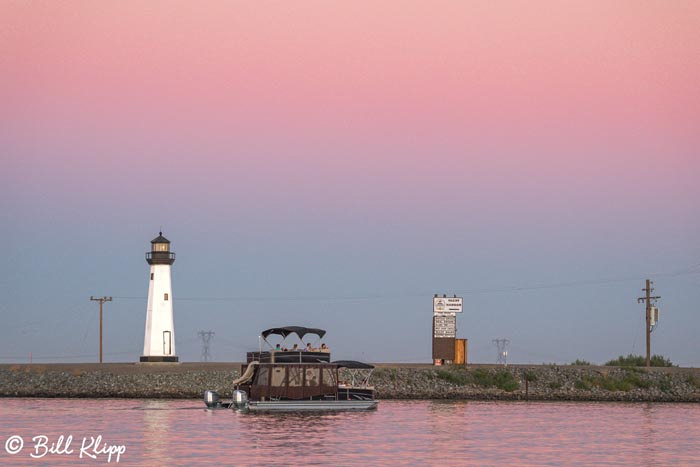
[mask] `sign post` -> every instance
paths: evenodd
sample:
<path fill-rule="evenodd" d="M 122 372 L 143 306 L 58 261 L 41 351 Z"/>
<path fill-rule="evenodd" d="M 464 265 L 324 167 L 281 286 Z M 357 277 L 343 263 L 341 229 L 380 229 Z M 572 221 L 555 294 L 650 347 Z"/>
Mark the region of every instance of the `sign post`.
<path fill-rule="evenodd" d="M 451 363 L 455 361 L 455 344 L 457 328 L 456 321 L 456 313 L 461 313 L 463 310 L 463 297 L 448 297 L 444 295 L 440 297 L 436 294 L 433 299 L 433 323 L 432 356 L 433 360 L 436 365 L 440 365 L 444 363 Z"/>

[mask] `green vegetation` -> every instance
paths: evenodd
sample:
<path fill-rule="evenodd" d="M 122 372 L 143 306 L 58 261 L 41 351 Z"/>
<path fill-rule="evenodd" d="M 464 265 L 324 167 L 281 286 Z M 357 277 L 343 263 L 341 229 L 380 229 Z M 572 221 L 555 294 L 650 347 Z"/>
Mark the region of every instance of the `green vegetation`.
<path fill-rule="evenodd" d="M 622 378 L 608 375 L 590 376 L 585 376 L 575 382 L 574 387 L 579 390 L 590 390 L 593 388 L 600 388 L 609 391 L 629 391 L 635 388 L 642 388 L 646 389 L 652 386 L 651 382 L 641 378 L 638 372 L 627 370 Z"/>
<path fill-rule="evenodd" d="M 669 376 L 665 375 L 664 377 L 658 384 L 659 389 L 664 392 L 668 392 L 671 390 L 672 386 L 671 380 Z"/>
<path fill-rule="evenodd" d="M 529 370 L 525 372 L 523 376 L 525 381 L 532 382 L 537 381 L 537 375 L 532 371 Z"/>
<path fill-rule="evenodd" d="M 570 365 L 575 366 L 591 366 L 591 364 L 589 361 L 581 359 L 576 359 L 575 361 L 570 364 Z"/>
<path fill-rule="evenodd" d="M 485 369 L 476 369 L 470 372 L 460 369 L 455 370 L 441 369 L 436 372 L 436 377 L 455 385 L 463 386 L 469 384 L 485 387 L 495 387 L 510 392 L 519 388 L 519 383 L 515 377 L 507 370 L 500 370 L 494 373 Z"/>
<path fill-rule="evenodd" d="M 697 377 L 693 375 L 688 375 L 686 379 L 686 382 L 692 386 L 696 388 L 700 388 L 700 379 Z"/>
<path fill-rule="evenodd" d="M 615 360 L 611 360 L 604 364 L 607 366 L 640 367 L 646 365 L 646 360 L 644 356 L 630 354 L 627 356 L 620 356 Z M 650 360 L 650 365 L 654 367 L 669 367 L 673 366 L 672 362 L 668 359 L 659 355 L 653 355 Z"/>
<path fill-rule="evenodd" d="M 483 369 L 477 369 L 472 372 L 472 377 L 475 384 L 486 387 L 493 386 L 506 391 L 511 392 L 519 387 L 519 383 L 509 371 L 505 370 L 499 370 L 495 374 Z"/>
<path fill-rule="evenodd" d="M 589 381 L 579 379 L 574 383 L 574 387 L 579 390 L 590 390 L 591 388 Z"/>
<path fill-rule="evenodd" d="M 511 373 L 507 371 L 503 370 L 495 374 L 495 385 L 499 388 L 508 392 L 511 392 L 519 388 L 519 383 Z"/>
<path fill-rule="evenodd" d="M 450 383 L 458 385 L 463 386 L 469 383 L 469 379 L 466 373 L 461 371 L 457 372 L 441 369 L 437 371 L 437 377 L 446 381 Z"/>
<path fill-rule="evenodd" d="M 560 382 L 554 381 L 555 382 L 550 382 L 548 385 L 550 389 L 555 390 L 559 389 L 564 385 Z"/>

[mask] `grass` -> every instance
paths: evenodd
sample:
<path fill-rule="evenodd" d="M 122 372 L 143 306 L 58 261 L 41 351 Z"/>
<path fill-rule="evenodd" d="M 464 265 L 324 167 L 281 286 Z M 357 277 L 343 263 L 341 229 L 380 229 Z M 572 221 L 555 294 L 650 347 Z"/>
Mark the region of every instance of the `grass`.
<path fill-rule="evenodd" d="M 581 359 L 576 359 L 575 361 L 570 364 L 570 365 L 575 366 L 591 366 L 591 364 L 589 361 Z"/>
<path fill-rule="evenodd" d="M 574 387 L 579 390 L 589 390 L 591 389 L 591 385 L 589 381 L 583 379 L 579 379 L 574 383 Z"/>
<path fill-rule="evenodd" d="M 574 383 L 574 387 L 579 390 L 590 390 L 593 388 L 600 388 L 609 391 L 621 391 L 626 392 L 636 388 L 641 388 L 646 389 L 652 386 L 651 382 L 641 378 L 638 372 L 630 371 L 626 371 L 622 378 L 607 375 L 591 376 L 585 376 Z"/>
<path fill-rule="evenodd" d="M 667 374 L 665 377 L 659 381 L 658 386 L 661 391 L 665 392 L 669 392 L 672 388 L 672 384 L 670 379 Z"/>
<path fill-rule="evenodd" d="M 630 354 L 626 356 L 619 356 L 616 360 L 611 360 L 605 363 L 606 366 L 640 367 L 645 366 L 646 364 L 646 360 L 644 356 Z M 660 355 L 653 355 L 650 359 L 650 365 L 654 367 L 669 367 L 674 366 L 671 360 Z"/>
<path fill-rule="evenodd" d="M 700 389 L 700 380 L 697 376 L 693 375 L 688 375 L 686 379 L 686 382 L 692 386 L 696 388 Z"/>
<path fill-rule="evenodd" d="M 463 386 L 469 383 L 469 378 L 465 372 L 455 372 L 441 369 L 437 371 L 436 376 L 440 379 L 444 380 L 448 382 L 456 385 Z"/>
<path fill-rule="evenodd" d="M 462 370 L 451 370 L 441 369 L 436 372 L 436 377 L 450 383 L 461 386 L 472 384 L 483 387 L 495 387 L 510 392 L 518 389 L 520 385 L 517 379 L 509 372 L 505 370 L 500 370 L 494 373 L 484 369 L 476 369 L 470 372 Z"/>

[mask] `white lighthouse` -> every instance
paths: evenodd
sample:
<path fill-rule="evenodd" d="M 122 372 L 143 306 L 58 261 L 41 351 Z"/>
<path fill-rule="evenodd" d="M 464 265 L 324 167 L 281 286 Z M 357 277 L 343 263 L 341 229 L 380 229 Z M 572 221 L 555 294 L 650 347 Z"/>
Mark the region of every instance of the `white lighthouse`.
<path fill-rule="evenodd" d="M 172 289 L 171 284 L 171 267 L 175 259 L 175 253 L 170 251 L 170 241 L 163 236 L 161 231 L 157 237 L 151 241 L 151 251 L 146 253 L 146 260 L 150 266 L 150 274 L 143 354 L 140 358 L 140 362 L 179 362 L 175 350 Z"/>

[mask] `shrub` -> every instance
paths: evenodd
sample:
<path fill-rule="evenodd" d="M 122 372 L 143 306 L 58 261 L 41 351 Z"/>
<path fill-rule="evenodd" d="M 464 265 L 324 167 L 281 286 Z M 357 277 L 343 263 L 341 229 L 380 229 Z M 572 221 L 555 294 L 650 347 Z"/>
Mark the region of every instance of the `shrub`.
<path fill-rule="evenodd" d="M 554 381 L 555 382 L 550 382 L 548 386 L 549 386 L 550 389 L 555 390 L 559 389 L 564 385 L 560 382 Z"/>
<path fill-rule="evenodd" d="M 620 356 L 615 360 L 611 360 L 605 363 L 606 366 L 646 366 L 646 360 L 644 356 L 630 354 L 627 356 Z M 653 355 L 650 359 L 650 365 L 656 367 L 668 367 L 673 366 L 672 362 L 668 359 L 659 355 Z"/>
<path fill-rule="evenodd" d="M 471 374 L 471 378 L 474 384 L 484 387 L 492 387 L 494 386 L 507 392 L 511 392 L 520 387 L 519 383 L 513 375 L 508 370 L 501 370 L 494 374 L 484 369 L 476 369 Z"/>
<path fill-rule="evenodd" d="M 700 379 L 693 375 L 688 375 L 686 379 L 686 382 L 692 386 L 696 388 L 700 388 Z"/>
<path fill-rule="evenodd" d="M 591 364 L 589 361 L 581 359 L 576 359 L 575 361 L 570 364 L 570 365 L 579 366 L 591 366 Z"/>
<path fill-rule="evenodd" d="M 529 370 L 525 372 L 523 376 L 526 381 L 531 382 L 537 381 L 537 375 L 532 371 Z"/>
<path fill-rule="evenodd" d="M 632 386 L 640 388 L 648 388 L 652 385 L 648 380 L 642 380 L 639 375 L 632 372 L 627 372 L 625 376 L 623 377 L 622 381 Z"/>
<path fill-rule="evenodd" d="M 486 370 L 480 368 L 475 370 L 471 374 L 474 383 L 480 386 L 494 386 L 494 379 L 492 374 Z"/>
<path fill-rule="evenodd" d="M 462 386 L 468 384 L 469 380 L 466 374 L 454 372 L 446 370 L 437 370 L 437 377 L 446 381 L 450 383 Z"/>
<path fill-rule="evenodd" d="M 579 379 L 574 383 L 574 387 L 577 389 L 582 390 L 588 390 L 592 389 L 588 381 Z"/>
<path fill-rule="evenodd" d="M 508 392 L 511 392 L 519 388 L 519 383 L 511 373 L 505 370 L 502 370 L 495 375 L 495 386 L 499 388 Z"/>
<path fill-rule="evenodd" d="M 672 386 L 670 379 L 666 374 L 665 377 L 659 381 L 658 386 L 660 390 L 664 392 L 668 392 L 671 390 Z"/>

